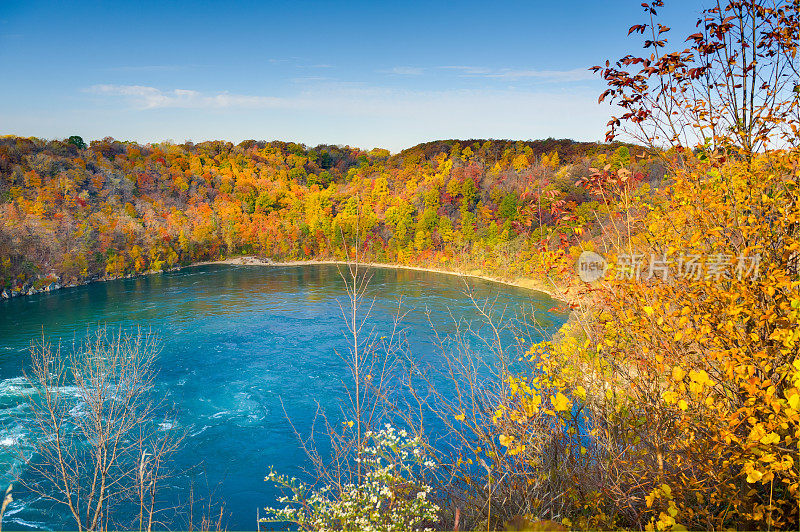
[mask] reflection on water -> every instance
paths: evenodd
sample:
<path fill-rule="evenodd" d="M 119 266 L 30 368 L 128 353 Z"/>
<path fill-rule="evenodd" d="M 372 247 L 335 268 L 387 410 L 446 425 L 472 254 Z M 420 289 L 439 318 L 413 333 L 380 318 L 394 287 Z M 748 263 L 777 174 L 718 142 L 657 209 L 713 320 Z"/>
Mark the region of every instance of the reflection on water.
<path fill-rule="evenodd" d="M 283 407 L 301 432 L 308 430 L 317 402 L 335 413 L 343 400 L 344 363 L 334 353 L 347 351 L 339 303 L 345 290 L 336 265 L 315 265 L 290 267 L 206 266 L 132 279 L 101 283 L 0 302 L 0 487 L 4 487 L 21 470 L 14 449 L 26 440 L 24 395 L 29 392 L 21 375 L 29 356 L 26 348 L 44 332 L 46 338 L 68 344 L 81 339 L 96 324 L 127 328 L 138 325 L 151 330 L 162 340 L 157 389 L 175 408 L 166 413 L 161 429 L 177 428 L 188 436 L 175 464 L 181 471 L 200 464 L 193 472 L 196 482 L 213 488 L 230 513 L 229 529 L 254 529 L 256 508 L 273 504 L 277 493 L 263 479 L 271 464 L 286 473 L 300 476 L 305 460 L 284 414 Z M 448 331 L 453 319 L 475 317 L 462 278 L 411 270 L 373 269 L 369 293 L 375 298 L 371 324 L 379 331 L 389 329 L 401 297 L 404 310 L 412 309 L 403 321 L 412 353 L 435 364 L 426 309 L 438 331 Z M 557 303 L 543 295 L 479 280 L 468 282 L 479 298 L 497 298 L 496 308 L 533 311 L 541 325 L 552 330 L 566 320 L 566 314 L 549 312 Z M 19 492 L 7 515 L 7 528 L 57 528 L 70 525 L 42 501 Z M 189 498 L 184 487 L 169 501 L 176 505 Z M 171 525 L 185 528 L 186 522 L 174 521 Z"/>

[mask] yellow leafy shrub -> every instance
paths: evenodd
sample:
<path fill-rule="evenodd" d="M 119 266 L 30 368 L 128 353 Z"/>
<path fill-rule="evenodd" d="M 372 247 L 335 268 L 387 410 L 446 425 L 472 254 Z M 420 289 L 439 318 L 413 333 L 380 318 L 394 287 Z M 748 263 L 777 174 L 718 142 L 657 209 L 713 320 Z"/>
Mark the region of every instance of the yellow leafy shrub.
<path fill-rule="evenodd" d="M 693 160 L 674 173 L 674 181 L 631 226 L 627 249 L 618 249 L 605 281 L 600 286 L 598 307 L 579 316 L 580 325 L 555 344 L 536 345 L 529 354 L 536 364 L 528 373 L 510 377 L 513 407 L 504 416 L 508 452 L 542 450 L 525 442 L 527 413 L 539 407 L 561 421 L 552 428 L 563 433 L 566 456 L 581 457 L 560 473 L 582 484 L 564 490 L 573 505 L 562 510 L 578 526 L 625 526 L 663 530 L 741 528 L 798 529 L 798 460 L 800 436 L 800 361 L 797 356 L 800 337 L 800 279 L 797 272 L 800 253 L 800 172 L 797 152 L 773 152 L 750 161 Z M 597 497 L 594 508 L 585 508 L 590 493 Z M 596 516 L 614 513 L 614 519 L 599 522 Z M 570 438 L 570 428 L 582 435 Z"/>

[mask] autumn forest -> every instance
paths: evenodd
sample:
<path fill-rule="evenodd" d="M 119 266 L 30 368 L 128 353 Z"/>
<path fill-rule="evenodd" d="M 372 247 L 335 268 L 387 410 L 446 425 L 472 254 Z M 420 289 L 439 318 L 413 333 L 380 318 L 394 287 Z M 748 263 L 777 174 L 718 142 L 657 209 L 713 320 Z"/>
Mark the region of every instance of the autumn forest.
<path fill-rule="evenodd" d="M 365 260 L 415 265 L 432 263 L 451 268 L 506 272 L 510 275 L 546 275 L 580 238 L 599 224 L 597 194 L 585 184 L 597 168 L 634 170 L 631 179 L 649 186 L 661 182 L 664 167 L 635 146 L 585 143 L 551 139 L 540 141 L 437 141 L 413 147 L 393 156 L 381 148 L 370 151 L 338 146 L 309 147 L 285 142 L 262 142 L 140 145 L 108 138 L 85 145 L 80 138 L 60 141 L 6 137 L 0 139 L 2 214 L 0 241 L 3 259 L 0 281 L 9 292 L 31 284 L 46 285 L 57 279 L 65 285 L 166 269 L 195 262 L 245 254 L 277 260 L 346 259 L 346 246 L 359 246 Z"/>
<path fill-rule="evenodd" d="M 374 51 L 418 50 L 392 67 L 364 66 L 358 81 L 344 81 L 346 69 L 286 53 L 287 59 L 261 59 L 264 72 L 284 72 L 291 92 L 250 96 L 215 87 L 192 91 L 160 80 L 225 77 L 197 74 L 203 65 L 142 65 L 86 70 L 114 79 L 154 79 L 84 86 L 71 95 L 111 116 L 161 127 L 177 116 L 200 132 L 207 117 L 235 121 L 237 135 L 268 115 L 289 131 L 311 117 L 347 130 L 339 111 L 373 132 L 379 118 L 439 132 L 442 112 L 459 132 L 414 136 L 403 150 L 267 140 L 179 142 L 93 138 L 77 127 L 51 134 L 0 135 L 0 353 L 0 464 L 12 464 L 1 481 L 11 483 L 0 502 L 0 525 L 52 530 L 55 522 L 79 530 L 225 530 L 227 510 L 236 529 L 363 530 L 649 530 L 798 530 L 800 519 L 800 0 L 729 0 L 693 5 L 653 0 L 631 6 L 617 59 L 574 59 L 618 45 L 607 33 L 620 17 L 613 3 L 503 5 L 442 12 L 435 2 L 407 19 L 400 12 L 358 27 L 377 44 L 367 51 L 360 39 L 349 52 L 363 63 Z M 241 31 L 259 11 L 236 11 L 234 40 L 256 38 L 303 48 L 304 39 L 274 37 L 297 23 L 356 23 L 367 9 L 297 15 L 270 4 L 271 31 Z M 467 139 L 474 126 L 514 131 L 521 124 L 579 127 L 602 104 L 604 141 Z M 457 41 L 470 48 L 491 28 L 502 47 L 485 67 L 453 64 Z M 198 504 L 193 485 L 177 489 L 204 451 L 223 488 Z M 421 27 L 437 21 L 426 36 L 447 49 L 447 61 L 417 63 L 438 48 L 400 39 L 384 20 Z M 168 54 L 189 17 L 179 9 L 157 54 Z M 500 65 L 520 50 L 539 68 Z M 250 47 L 243 45 L 217 61 L 233 66 Z M 313 47 L 334 49 L 349 38 L 346 32 Z M 206 13 L 217 32 L 228 12 Z M 46 326 L 71 337 L 72 347 L 51 336 Z M 459 17 L 474 21 L 471 33 L 452 22 Z M 554 69 L 570 56 L 581 68 Z"/>

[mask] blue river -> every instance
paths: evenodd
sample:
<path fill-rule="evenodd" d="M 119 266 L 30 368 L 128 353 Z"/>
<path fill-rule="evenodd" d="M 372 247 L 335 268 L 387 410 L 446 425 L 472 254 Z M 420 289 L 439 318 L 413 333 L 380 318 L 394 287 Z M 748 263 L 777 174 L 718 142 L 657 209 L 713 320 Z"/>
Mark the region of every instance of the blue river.
<path fill-rule="evenodd" d="M 30 360 L 30 343 L 43 337 L 68 349 L 100 324 L 114 330 L 142 327 L 158 337 L 161 347 L 156 363 L 158 375 L 152 392 L 165 400 L 162 427 L 186 435 L 170 466 L 177 474 L 165 488 L 163 506 L 176 509 L 161 515 L 163 528 L 190 529 L 188 506 L 191 492 L 197 506 L 192 512 L 195 518 L 209 502 L 216 509 L 224 503 L 225 526 L 230 530 L 255 530 L 257 509 L 276 504 L 277 490 L 263 480 L 271 465 L 279 472 L 306 478 L 307 461 L 288 420 L 306 436 L 318 405 L 337 420 L 343 404 L 347 371 L 340 355 L 348 350 L 340 304 L 347 298 L 337 265 L 282 266 L 241 266 L 211 265 L 129 279 L 99 283 L 0 302 L 0 489 L 27 473 L 17 449 L 25 449 L 30 430 L 24 398 L 31 391 L 22 374 Z M 457 320 L 475 320 L 477 313 L 466 291 L 467 285 L 478 301 L 492 299 L 496 313 L 504 309 L 507 317 L 533 313 L 545 333 L 554 331 L 568 319 L 563 305 L 544 294 L 481 280 L 411 270 L 373 268 L 367 292 L 372 308 L 368 329 L 382 336 L 390 330 L 399 306 L 405 315 L 401 324 L 408 342 L 407 349 L 420 363 L 435 365 L 441 357 L 432 340 L 432 326 L 441 334 L 450 334 Z M 75 529 L 63 509 L 15 485 L 14 499 L 3 522 L 4 529 Z"/>

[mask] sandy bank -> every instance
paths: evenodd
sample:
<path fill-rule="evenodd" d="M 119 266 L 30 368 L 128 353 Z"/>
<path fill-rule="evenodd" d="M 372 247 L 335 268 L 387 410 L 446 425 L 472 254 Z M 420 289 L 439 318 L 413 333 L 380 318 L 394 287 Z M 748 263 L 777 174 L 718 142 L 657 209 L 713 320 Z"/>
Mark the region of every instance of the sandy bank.
<path fill-rule="evenodd" d="M 483 280 L 543 293 L 559 301 L 567 303 L 572 309 L 581 307 L 585 298 L 573 287 L 566 287 L 559 286 L 550 279 L 546 282 L 524 277 L 504 278 L 488 275 L 480 270 L 457 271 L 392 263 L 382 263 L 368 262 L 361 265 L 377 268 L 389 268 L 421 271 Z M 112 280 L 132 278 L 205 265 L 249 265 L 269 267 L 295 266 L 328 264 L 339 265 L 347 265 L 346 261 L 326 260 L 277 261 L 250 256 L 243 256 L 213 261 L 204 261 L 176 267 L 162 271 L 149 271 L 127 275 L 120 277 L 110 276 L 86 280 L 80 282 L 64 285 L 57 284 L 52 290 L 77 287 L 97 282 L 103 282 Z M 31 291 L 18 291 L 4 290 L 0 301 L 32 295 L 51 290 L 49 288 Z"/>
<path fill-rule="evenodd" d="M 486 275 L 481 270 L 462 271 L 464 272 L 391 263 L 384 263 L 366 262 L 361 265 L 377 268 L 388 268 L 413 270 L 485 280 L 501 284 L 518 287 L 543 293 L 555 299 L 572 304 L 576 299 L 577 295 L 574 290 L 561 288 L 551 281 L 547 284 L 534 279 L 519 277 L 509 279 Z M 232 265 L 250 265 L 272 267 L 330 264 L 339 265 L 347 265 L 346 261 L 326 260 L 278 261 L 265 260 L 257 257 L 245 256 L 213 261 L 208 261 L 195 263 L 186 267 L 221 264 Z"/>

